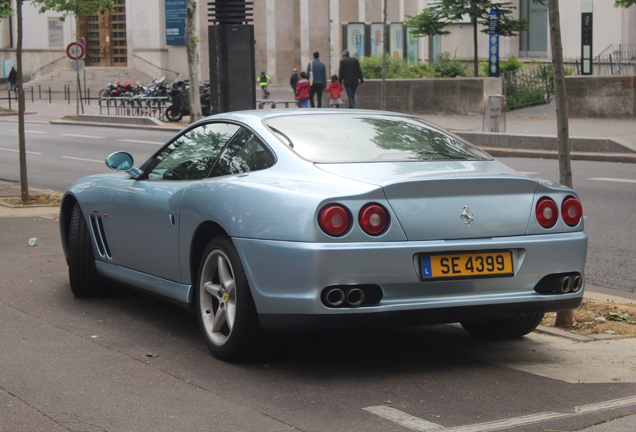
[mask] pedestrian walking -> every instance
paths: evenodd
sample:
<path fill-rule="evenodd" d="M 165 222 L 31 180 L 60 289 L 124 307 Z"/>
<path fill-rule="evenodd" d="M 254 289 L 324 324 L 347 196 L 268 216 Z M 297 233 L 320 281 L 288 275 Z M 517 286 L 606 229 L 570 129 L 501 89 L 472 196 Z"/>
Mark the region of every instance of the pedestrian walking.
<path fill-rule="evenodd" d="M 295 92 L 296 99 L 299 103 L 301 108 L 307 108 L 309 99 L 310 91 L 311 87 L 309 81 L 305 72 L 304 71 L 300 73 L 299 79 L 297 82 L 297 86 Z"/>
<path fill-rule="evenodd" d="M 17 72 L 14 67 L 12 67 L 9 74 L 8 78 L 10 85 L 10 91 L 15 92 L 16 92 L 17 74 Z"/>
<path fill-rule="evenodd" d="M 364 87 L 364 79 L 358 59 L 350 56 L 349 50 L 346 50 L 342 53 L 344 58 L 340 61 L 339 74 L 340 82 L 344 87 L 346 91 L 348 99 L 349 108 L 355 108 L 355 95 L 358 84 Z"/>
<path fill-rule="evenodd" d="M 298 70 L 299 69 L 295 68 L 294 67 L 293 72 L 290 78 L 290 85 L 293 91 L 295 92 L 298 79 L 299 79 Z"/>
<path fill-rule="evenodd" d="M 307 76 L 311 84 L 310 95 L 310 103 L 312 108 L 316 106 L 321 109 L 322 105 L 322 95 L 324 87 L 327 85 L 327 73 L 325 64 L 319 60 L 319 52 L 314 52 L 313 55 L 314 59 L 308 64 L 307 71 Z M 317 98 L 317 102 L 314 104 L 314 94 Z"/>
<path fill-rule="evenodd" d="M 340 83 L 337 75 L 333 75 L 331 79 L 331 83 L 324 89 L 330 93 L 330 106 L 333 108 L 339 108 L 339 105 L 343 103 L 341 97 L 341 93 L 344 88 Z"/>

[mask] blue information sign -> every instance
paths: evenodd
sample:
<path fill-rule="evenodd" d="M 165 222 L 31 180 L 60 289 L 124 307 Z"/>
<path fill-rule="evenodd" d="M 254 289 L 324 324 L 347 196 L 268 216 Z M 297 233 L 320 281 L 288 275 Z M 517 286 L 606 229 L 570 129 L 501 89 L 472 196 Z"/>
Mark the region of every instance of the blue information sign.
<path fill-rule="evenodd" d="M 186 9 L 186 0 L 165 0 L 166 39 L 166 45 L 185 45 L 185 31 Z"/>
<path fill-rule="evenodd" d="M 499 70 L 499 11 L 491 8 L 489 19 L 489 61 L 488 68 L 490 77 L 500 77 Z"/>

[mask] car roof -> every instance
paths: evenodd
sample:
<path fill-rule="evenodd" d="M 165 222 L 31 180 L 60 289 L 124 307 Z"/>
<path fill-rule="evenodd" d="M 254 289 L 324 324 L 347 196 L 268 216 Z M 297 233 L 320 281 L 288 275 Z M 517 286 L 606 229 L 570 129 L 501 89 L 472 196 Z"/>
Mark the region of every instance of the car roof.
<path fill-rule="evenodd" d="M 231 120 L 243 122 L 263 120 L 276 117 L 285 116 L 301 116 L 326 114 L 349 115 L 354 114 L 377 115 L 389 115 L 407 117 L 413 117 L 412 115 L 394 112 L 370 110 L 352 109 L 339 109 L 325 108 L 323 109 L 286 109 L 278 110 L 274 109 L 268 110 L 263 109 L 257 110 L 250 110 L 236 111 L 217 114 L 204 118 L 203 121 L 218 120 Z"/>

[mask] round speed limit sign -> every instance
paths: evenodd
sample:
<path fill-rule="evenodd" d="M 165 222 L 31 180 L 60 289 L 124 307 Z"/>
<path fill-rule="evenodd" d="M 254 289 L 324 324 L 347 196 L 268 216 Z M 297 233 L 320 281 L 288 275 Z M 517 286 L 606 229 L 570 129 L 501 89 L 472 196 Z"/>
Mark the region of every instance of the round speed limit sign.
<path fill-rule="evenodd" d="M 84 46 L 76 42 L 73 42 L 68 45 L 66 49 L 67 56 L 72 60 L 75 60 L 82 59 L 84 56 L 85 51 Z"/>

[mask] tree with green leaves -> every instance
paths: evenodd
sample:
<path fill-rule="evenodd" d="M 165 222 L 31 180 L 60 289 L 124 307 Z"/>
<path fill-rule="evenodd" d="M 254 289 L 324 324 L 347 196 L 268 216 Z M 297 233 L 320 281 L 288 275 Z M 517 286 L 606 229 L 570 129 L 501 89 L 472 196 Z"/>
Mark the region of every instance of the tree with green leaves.
<path fill-rule="evenodd" d="M 407 27 L 411 28 L 414 35 L 425 36 L 443 35 L 451 33 L 445 27 L 468 16 L 473 27 L 474 76 L 478 76 L 479 69 L 478 54 L 478 24 L 486 27 L 481 31 L 488 34 L 490 9 L 498 10 L 499 16 L 499 24 L 498 31 L 501 36 L 515 36 L 528 28 L 526 19 L 515 20 L 511 17 L 514 7 L 511 2 L 498 2 L 491 0 L 440 0 L 431 6 L 425 9 L 416 17 L 408 16 L 409 20 L 405 23 Z M 617 0 L 621 1 L 633 1 L 631 0 Z"/>

